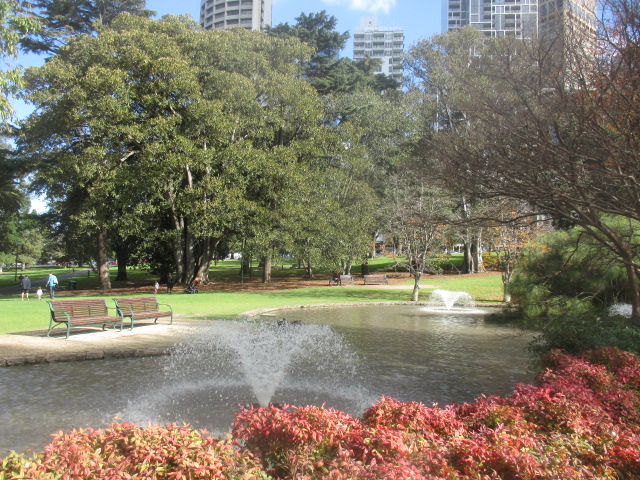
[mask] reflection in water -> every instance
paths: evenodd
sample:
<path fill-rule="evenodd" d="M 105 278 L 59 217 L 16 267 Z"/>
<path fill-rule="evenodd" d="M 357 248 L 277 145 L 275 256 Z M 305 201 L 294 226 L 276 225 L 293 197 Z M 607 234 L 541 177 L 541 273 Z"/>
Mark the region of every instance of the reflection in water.
<path fill-rule="evenodd" d="M 278 330 L 272 316 L 270 328 L 254 338 L 264 352 L 259 363 L 279 355 L 292 344 L 299 350 L 284 364 L 266 369 L 282 368 L 270 400 L 281 403 L 326 405 L 357 415 L 382 395 L 389 395 L 404 401 L 445 404 L 469 401 L 482 394 L 509 395 L 517 382 L 532 382 L 532 374 L 527 373 L 528 358 L 524 348 L 533 335 L 506 327 L 485 324 L 481 315 L 431 314 L 415 306 L 370 306 L 312 310 L 300 309 L 283 311 L 275 317 L 302 321 L 294 333 L 312 339 L 310 343 L 300 342 L 289 336 L 270 344 L 267 337 Z M 251 345 L 234 348 L 248 339 L 249 322 L 216 320 L 208 323 L 183 342 L 186 346 L 171 357 L 133 358 L 13 367 L 0 370 L 0 457 L 8 450 L 40 449 L 49 442 L 49 434 L 60 429 L 107 426 L 118 415 L 122 420 L 139 423 L 184 421 L 219 434 L 230 429 L 237 405 L 257 402 L 241 358 Z"/>

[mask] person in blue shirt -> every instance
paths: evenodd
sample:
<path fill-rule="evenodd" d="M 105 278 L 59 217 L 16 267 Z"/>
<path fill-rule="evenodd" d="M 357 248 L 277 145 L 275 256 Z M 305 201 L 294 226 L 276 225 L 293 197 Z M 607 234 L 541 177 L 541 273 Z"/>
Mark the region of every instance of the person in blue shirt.
<path fill-rule="evenodd" d="M 58 280 L 56 276 L 52 273 L 50 273 L 47 282 L 45 286 L 49 288 L 50 298 L 55 298 L 55 290 L 58 284 Z"/>

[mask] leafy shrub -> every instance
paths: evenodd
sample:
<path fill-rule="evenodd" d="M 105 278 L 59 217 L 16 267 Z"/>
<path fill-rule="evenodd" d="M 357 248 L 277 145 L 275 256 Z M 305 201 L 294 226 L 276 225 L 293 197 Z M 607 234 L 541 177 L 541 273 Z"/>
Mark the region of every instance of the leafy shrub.
<path fill-rule="evenodd" d="M 219 440 L 188 428 L 175 426 L 143 428 L 128 424 L 116 424 L 104 430 L 77 430 L 68 435 L 59 433 L 43 453 L 31 458 L 13 453 L 1 461 L 0 479 L 173 478 L 185 478 L 340 480 L 354 479 L 451 480 L 501 479 L 516 480 L 570 479 L 628 480 L 640 478 L 640 357 L 614 348 L 597 349 L 579 356 L 556 351 L 548 357 L 549 368 L 540 375 L 537 386 L 519 385 L 510 397 L 480 397 L 473 402 L 441 408 L 384 397 L 358 418 L 336 410 L 317 407 L 274 406 L 241 410 L 238 414 L 230 440 Z"/>
<path fill-rule="evenodd" d="M 520 265 L 512 283 L 513 300 L 522 305 L 529 316 L 563 315 L 570 307 L 574 312 L 577 305 L 590 305 L 601 306 L 623 301 L 628 297 L 626 273 L 622 265 L 612 260 L 609 253 L 582 232 L 579 227 L 568 231 L 561 231 L 539 237 L 536 248 L 530 248 L 527 253 L 525 262 Z"/>
<path fill-rule="evenodd" d="M 539 335 L 530 346 L 533 352 L 539 355 L 544 355 L 555 349 L 561 349 L 574 354 L 596 349 L 608 347 L 613 347 L 636 354 L 640 354 L 640 327 L 628 318 L 617 316 L 611 316 L 606 312 L 599 312 L 594 309 L 588 312 L 568 313 L 561 317 L 551 318 L 541 326 Z"/>
<path fill-rule="evenodd" d="M 95 478 L 126 479 L 134 478 L 179 479 L 208 478 L 215 479 L 270 478 L 247 451 L 239 451 L 230 442 L 217 439 L 200 431 L 174 425 L 149 427 L 145 428 L 130 424 L 114 424 L 105 429 L 77 429 L 68 434 L 59 432 L 51 443 L 37 459 L 29 460 L 15 454 L 9 456 L 3 463 L 0 479 L 11 478 L 38 479 L 82 479 Z"/>

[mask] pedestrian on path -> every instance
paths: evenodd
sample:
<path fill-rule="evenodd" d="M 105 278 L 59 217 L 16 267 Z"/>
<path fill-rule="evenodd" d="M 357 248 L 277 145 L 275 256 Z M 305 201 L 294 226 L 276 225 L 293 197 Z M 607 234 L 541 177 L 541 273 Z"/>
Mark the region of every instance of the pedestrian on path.
<path fill-rule="evenodd" d="M 56 276 L 52 273 L 50 273 L 45 287 L 49 287 L 49 291 L 50 297 L 51 299 L 55 298 L 55 288 L 56 290 L 58 284 L 58 280 Z"/>
<path fill-rule="evenodd" d="M 170 295 L 172 293 L 173 285 L 174 287 L 174 282 L 173 278 L 171 274 L 169 274 L 167 278 L 167 291 Z"/>
<path fill-rule="evenodd" d="M 21 278 L 20 283 L 21 297 L 23 301 L 25 300 L 25 296 L 26 296 L 26 300 L 29 300 L 29 291 L 31 287 L 31 281 L 28 276 L 29 275 L 25 275 Z"/>

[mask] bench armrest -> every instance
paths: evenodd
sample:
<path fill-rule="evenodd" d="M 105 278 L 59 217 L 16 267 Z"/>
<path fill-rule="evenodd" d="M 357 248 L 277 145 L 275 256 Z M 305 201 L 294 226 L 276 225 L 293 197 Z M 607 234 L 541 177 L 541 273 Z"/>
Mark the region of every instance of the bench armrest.
<path fill-rule="evenodd" d="M 161 303 L 157 303 L 158 307 L 163 306 L 164 306 L 168 307 L 169 311 L 172 312 L 173 312 L 172 307 L 170 305 Z"/>

